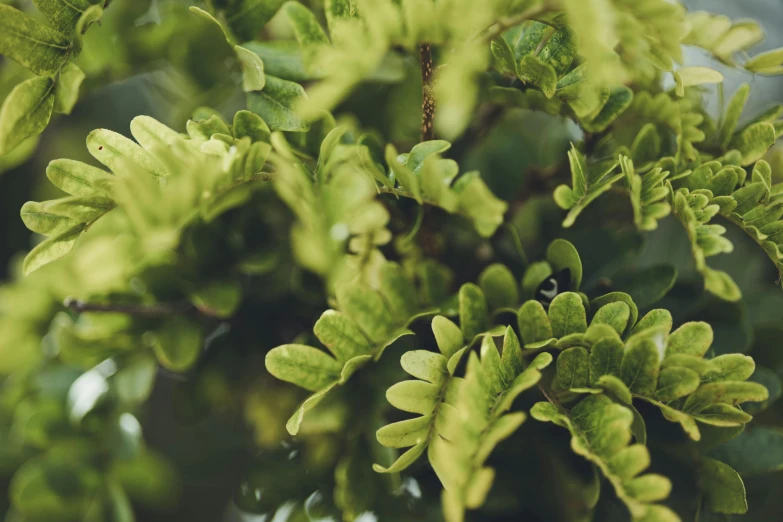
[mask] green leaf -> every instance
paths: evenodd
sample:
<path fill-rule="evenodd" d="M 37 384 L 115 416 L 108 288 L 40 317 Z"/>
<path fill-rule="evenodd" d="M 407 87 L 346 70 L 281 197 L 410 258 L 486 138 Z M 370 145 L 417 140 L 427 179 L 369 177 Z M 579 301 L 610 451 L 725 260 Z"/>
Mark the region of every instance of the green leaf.
<path fill-rule="evenodd" d="M 173 371 L 178 372 L 187 370 L 195 364 L 202 350 L 204 342 L 200 324 L 192 319 L 185 317 L 178 317 L 166 320 L 162 327 L 155 331 L 151 337 L 152 347 L 161 365 Z"/>
<path fill-rule="evenodd" d="M 41 24 L 29 16 L 14 8 L 0 3 L 0 54 L 5 56 L 19 63 L 26 68 L 39 75 L 46 75 L 55 73 L 66 61 L 71 51 L 71 45 L 67 38 L 61 34 Z"/>
<path fill-rule="evenodd" d="M 580 288 L 583 275 L 582 263 L 576 248 L 568 241 L 561 239 L 556 239 L 549 244 L 546 253 L 546 258 L 555 273 L 567 268 L 570 272 L 571 284 L 570 289 L 576 292 Z"/>
<path fill-rule="evenodd" d="M 232 125 L 232 131 L 235 138 L 240 139 L 246 137 L 250 138 L 252 142 L 259 142 L 270 143 L 271 132 L 265 121 L 257 115 L 247 110 L 241 110 L 235 113 Z"/>
<path fill-rule="evenodd" d="M 49 263 L 54 260 L 65 255 L 72 250 L 75 244 L 85 227 L 82 223 L 67 230 L 40 243 L 28 253 L 23 264 L 23 272 L 27 275 L 44 265 Z"/>
<path fill-rule="evenodd" d="M 503 74 L 518 76 L 517 63 L 513 50 L 504 38 L 498 37 L 490 42 L 490 49 L 495 59 L 495 63 L 498 70 Z"/>
<path fill-rule="evenodd" d="M 69 217 L 48 212 L 44 204 L 30 201 L 24 204 L 21 209 L 20 214 L 25 226 L 30 230 L 37 233 L 49 236 L 56 236 L 79 224 Z"/>
<path fill-rule="evenodd" d="M 253 39 L 266 24 L 277 12 L 285 0 L 237 0 L 228 4 L 225 12 L 227 21 L 233 33 L 235 33 L 240 41 L 247 41 Z"/>
<path fill-rule="evenodd" d="M 444 485 L 443 504 L 447 521 L 462 520 L 466 509 L 477 509 L 483 504 L 491 487 L 495 474 L 493 469 L 484 465 L 496 446 L 511 435 L 524 422 L 526 415 L 521 412 L 506 413 L 520 394 L 535 385 L 541 378 L 540 370 L 548 366 L 553 358 L 547 353 L 540 354 L 523 370 L 522 355 L 518 339 L 511 328 L 507 328 L 504 339 L 502 361 L 492 338 L 485 337 L 482 346 L 480 359 L 473 353 L 470 357 L 464 383 L 460 386 L 456 407 L 459 417 L 452 427 L 450 444 L 434 444 L 431 456 L 433 466 Z"/>
<path fill-rule="evenodd" d="M 557 384 L 560 388 L 565 390 L 577 388 L 586 388 L 589 384 L 590 379 L 589 374 L 589 355 L 586 349 L 578 346 L 569 348 L 563 351 L 557 358 L 556 364 L 557 370 L 556 374 L 557 378 Z"/>
<path fill-rule="evenodd" d="M 542 61 L 539 57 L 532 55 L 526 55 L 519 64 L 518 70 L 521 77 L 539 87 L 548 98 L 552 98 L 555 94 L 557 81 L 557 74 L 554 68 L 549 64 Z"/>
<path fill-rule="evenodd" d="M 677 278 L 677 271 L 674 266 L 667 264 L 658 264 L 634 270 L 624 270 L 613 275 L 611 279 L 613 287 L 620 291 L 629 294 L 638 307 L 647 308 L 661 299 L 672 289 Z"/>
<path fill-rule="evenodd" d="M 739 474 L 727 464 L 714 459 L 707 458 L 701 461 L 698 469 L 699 487 L 703 493 L 706 504 L 712 512 L 731 514 L 743 514 L 747 512 L 748 508 L 744 484 Z"/>
<path fill-rule="evenodd" d="M 737 437 L 722 444 L 711 451 L 710 455 L 732 467 L 742 475 L 754 475 L 783 470 L 783 433 L 779 429 L 768 427 L 754 427 L 747 427 L 744 432 Z"/>
<path fill-rule="evenodd" d="M 450 438 L 459 414 L 455 406 L 463 379 L 452 375 L 465 350 L 459 350 L 448 358 L 442 353 L 450 352 L 450 347 L 440 347 L 442 354 L 418 350 L 404 354 L 401 361 L 404 370 L 411 375 L 423 380 L 408 380 L 397 383 L 387 390 L 386 397 L 390 404 L 399 409 L 422 416 L 393 423 L 379 429 L 376 434 L 378 441 L 386 447 L 399 448 L 413 446 L 388 467 L 374 464 L 373 469 L 380 473 L 398 472 L 410 466 L 425 450 L 429 448 L 429 459 L 437 471 L 434 444 L 442 443 L 443 436 Z"/>
<path fill-rule="evenodd" d="M 471 282 L 461 286 L 459 292 L 459 308 L 460 326 L 463 332 L 464 338 L 469 342 L 476 336 L 489 329 L 489 319 L 487 301 L 481 288 Z"/>
<path fill-rule="evenodd" d="M 282 6 L 281 11 L 285 13 L 293 29 L 296 38 L 302 51 L 303 60 L 306 67 L 312 67 L 317 55 L 320 46 L 328 44 L 329 40 L 320 24 L 313 13 L 306 7 L 299 2 L 289 1 Z"/>
<path fill-rule="evenodd" d="M 620 336 L 624 333 L 627 327 L 631 313 L 630 307 L 626 303 L 618 301 L 605 305 L 598 310 L 591 321 L 591 325 L 598 324 L 605 324 L 611 326 Z"/>
<path fill-rule="evenodd" d="M 114 177 L 105 171 L 74 160 L 64 159 L 51 161 L 47 167 L 46 174 L 51 182 L 66 193 L 76 196 L 106 195 L 104 188 Z"/>
<path fill-rule="evenodd" d="M 659 401 L 668 402 L 686 396 L 692 393 L 699 387 L 700 383 L 699 374 L 692 370 L 682 367 L 672 367 L 662 369 L 659 374 L 657 388 L 655 392 L 655 396 Z"/>
<path fill-rule="evenodd" d="M 588 120 L 582 120 L 582 126 L 590 132 L 602 132 L 627 110 L 630 107 L 634 97 L 633 92 L 630 88 L 623 86 L 619 86 L 610 88 L 608 97 L 598 113 Z"/>
<path fill-rule="evenodd" d="M 719 83 L 723 82 L 724 78 L 720 72 L 710 68 L 702 66 L 691 66 L 687 67 L 682 67 L 674 71 L 674 77 L 676 84 L 676 92 L 678 96 L 684 96 L 686 87 L 697 85 Z"/>
<path fill-rule="evenodd" d="M 661 356 L 661 351 L 655 340 L 647 336 L 641 336 L 637 335 L 629 339 L 624 354 L 620 371 L 620 378 L 632 392 L 645 395 L 652 395 L 655 391 L 659 376 Z"/>
<path fill-rule="evenodd" d="M 744 107 L 750 94 L 750 85 L 744 82 L 735 92 L 727 105 L 723 119 L 723 123 L 719 131 L 718 141 L 722 149 L 726 149 L 729 145 Z"/>
<path fill-rule="evenodd" d="M 240 63 L 242 70 L 242 87 L 245 92 L 261 91 L 266 84 L 266 77 L 264 69 L 264 63 L 258 55 L 243 47 L 236 45 L 234 51 Z"/>
<path fill-rule="evenodd" d="M 525 347 L 529 348 L 542 342 L 547 343 L 554 340 L 552 329 L 548 315 L 542 304 L 539 301 L 531 300 L 524 303 L 518 311 L 517 316 L 518 325 Z"/>
<path fill-rule="evenodd" d="M 553 337 L 557 338 L 561 338 L 574 333 L 583 333 L 587 330 L 586 314 L 583 302 L 581 298 L 577 293 L 571 292 L 564 292 L 556 296 L 550 305 L 548 314 L 552 329 Z"/>
<path fill-rule="evenodd" d="M 64 114 L 70 114 L 78 99 L 80 86 L 87 75 L 76 65 L 72 62 L 68 62 L 62 67 L 57 81 L 55 93 L 55 103 L 54 110 L 59 113 Z"/>
<path fill-rule="evenodd" d="M 479 276 L 479 283 L 486 297 L 490 310 L 496 310 L 500 308 L 514 308 L 519 301 L 519 292 L 517 283 L 515 277 L 508 268 L 504 265 L 496 263 L 483 270 Z"/>
<path fill-rule="evenodd" d="M 750 125 L 740 132 L 730 143 L 730 147 L 739 150 L 742 155 L 742 166 L 749 165 L 762 158 L 776 140 L 777 135 L 774 125 L 768 122 L 759 122 Z"/>
<path fill-rule="evenodd" d="M 569 411 L 548 403 L 538 402 L 530 411 L 534 419 L 544 422 L 551 422 L 568 429 L 572 436 L 571 446 L 573 451 L 595 464 L 612 485 L 618 498 L 625 504 L 634 520 L 658 520 L 670 522 L 680 520 L 671 510 L 653 502 L 665 499 L 671 488 L 670 482 L 663 476 L 652 474 L 639 475 L 650 466 L 649 451 L 641 444 L 630 445 L 633 414 L 628 408 L 615 402 L 604 394 L 586 396 Z"/>
<path fill-rule="evenodd" d="M 233 278 L 227 278 L 208 281 L 201 285 L 190 293 L 190 298 L 194 305 L 200 310 L 216 317 L 228 317 L 232 316 L 239 306 L 242 298 L 242 289 L 239 281 Z"/>
<path fill-rule="evenodd" d="M 578 36 L 572 27 L 568 25 L 564 25 L 555 31 L 538 54 L 538 58 L 552 66 L 558 76 L 564 74 L 570 66 L 576 55 L 579 41 Z"/>
<path fill-rule="evenodd" d="M 55 82 L 49 77 L 39 77 L 30 79 L 20 83 L 9 93 L 0 109 L 0 155 L 6 154 L 27 138 L 40 134 L 48 124 L 55 105 Z M 2 9 L 6 6 L 0 5 L 0 19 L 2 19 Z M 2 21 L 0 21 L 0 32 L 2 29 Z M 0 46 L 2 43 L 2 36 L 0 36 Z"/>
<path fill-rule="evenodd" d="M 600 384 L 602 380 L 608 376 L 618 378 L 620 375 L 622 364 L 624 348 L 622 341 L 618 338 L 612 337 L 607 337 L 597 341 L 591 348 L 589 359 L 589 365 L 590 385 L 595 386 Z"/>
<path fill-rule="evenodd" d="M 613 292 L 593 299 L 590 303 L 591 307 L 599 310 L 603 307 L 611 303 L 618 302 L 624 302 L 628 307 L 630 315 L 626 330 L 636 323 L 638 316 L 638 309 L 634 301 L 631 296 L 622 292 Z"/>
<path fill-rule="evenodd" d="M 299 132 L 307 131 L 310 127 L 309 123 L 299 117 L 294 110 L 294 105 L 300 100 L 306 97 L 304 90 L 299 84 L 267 75 L 265 87 L 260 91 L 247 92 L 248 109 L 262 117 L 272 130 Z"/>
<path fill-rule="evenodd" d="M 702 322 L 689 322 L 684 324 L 672 333 L 668 338 L 665 355 L 667 357 L 676 354 L 682 354 L 695 355 L 700 357 L 704 355 L 711 345 L 713 340 L 713 331 L 709 324 Z"/>
<path fill-rule="evenodd" d="M 232 48 L 242 69 L 242 78 L 243 90 L 246 92 L 258 91 L 264 88 L 266 79 L 264 72 L 264 62 L 256 53 L 237 44 L 233 35 L 220 21 L 206 11 L 192 5 L 188 10 L 204 19 L 217 25 L 222 31 L 227 42 Z"/>
<path fill-rule="evenodd" d="M 33 0 L 37 8 L 42 12 L 53 27 L 62 34 L 67 36 L 72 34 L 80 18 L 87 9 L 92 5 L 102 3 L 101 0 Z"/>
<path fill-rule="evenodd" d="M 783 48 L 779 48 L 761 53 L 746 61 L 743 66 L 748 70 L 758 74 L 778 74 L 783 73 Z"/>
<path fill-rule="evenodd" d="M 104 129 L 96 129 L 89 134 L 86 141 L 88 149 L 92 156 L 115 172 L 122 171 L 130 165 L 133 165 L 155 177 L 160 177 L 169 175 L 164 166 L 150 154 L 131 140 L 117 133 Z M 143 128 L 143 124 L 137 124 L 139 129 Z M 140 123 L 146 120 L 140 119 Z"/>

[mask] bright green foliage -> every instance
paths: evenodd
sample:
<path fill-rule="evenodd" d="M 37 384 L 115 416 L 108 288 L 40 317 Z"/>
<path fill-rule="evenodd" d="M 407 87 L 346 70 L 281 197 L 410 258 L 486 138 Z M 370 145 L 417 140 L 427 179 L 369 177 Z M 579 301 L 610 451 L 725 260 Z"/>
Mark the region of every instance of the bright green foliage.
<path fill-rule="evenodd" d="M 445 517 L 448 522 L 463 521 L 465 509 L 477 509 L 483 504 L 494 479 L 494 469 L 485 466 L 485 462 L 495 447 L 514 432 L 527 417 L 523 412 L 507 413 L 518 395 L 536 384 L 541 378 L 540 371 L 551 363 L 553 357 L 547 353 L 540 354 L 526 366 L 519 342 L 513 330 L 509 326 L 503 338 L 502 355 L 498 352 L 493 336 L 485 336 L 482 341 L 479 358 L 474 351 L 470 354 L 465 378 L 459 390 L 456 407 L 459 412 L 460 427 L 450 439 L 433 446 L 431 461 L 435 470 L 441 469 L 439 476 L 444 484 L 443 507 Z"/>
<path fill-rule="evenodd" d="M 618 497 L 625 503 L 634 521 L 673 522 L 681 520 L 673 511 L 655 502 L 666 499 L 671 489 L 671 482 L 663 476 L 651 473 L 641 474 L 649 467 L 650 459 L 648 449 L 642 444 L 631 444 L 631 425 L 634 418 L 629 410 L 604 395 L 592 395 L 582 400 L 569 410 L 551 403 L 537 403 L 530 412 L 534 419 L 544 422 L 552 422 L 568 429 L 572 435 L 572 450 L 596 465 L 613 486 Z"/>
<path fill-rule="evenodd" d="M 460 414 L 456 405 L 464 379 L 453 376 L 458 364 L 465 351 L 465 347 L 452 351 L 459 344 L 439 343 L 440 354 L 423 350 L 408 351 L 401 359 L 403 370 L 420 380 L 401 381 L 387 390 L 386 398 L 395 408 L 421 416 L 387 425 L 378 430 L 377 438 L 382 445 L 393 448 L 409 448 L 389 467 L 374 465 L 375 470 L 382 473 L 392 473 L 404 470 L 426 451 L 431 464 L 442 480 L 450 477 L 446 468 L 449 464 L 443 454 L 446 450 L 438 449 L 452 438 Z M 444 331 L 460 328 L 444 317 L 438 316 L 438 325 L 433 320 L 433 331 L 439 341 L 447 335 Z"/>
<path fill-rule="evenodd" d="M 86 75 L 71 60 L 81 49 L 81 38 L 90 25 L 100 19 L 105 2 L 97 0 L 37 0 L 35 4 L 54 28 L 49 27 L 17 9 L 7 5 L 0 5 L 0 54 L 12 59 L 40 77 L 19 83 L 5 100 L 0 111 L 0 156 L 7 154 L 26 139 L 40 134 L 46 127 L 54 111 L 68 115 L 77 101 L 79 88 Z"/>
<path fill-rule="evenodd" d="M 336 292 L 339 311 L 327 310 L 316 323 L 313 329 L 320 342 L 332 353 L 333 357 L 314 347 L 296 344 L 284 345 L 273 349 L 266 355 L 266 368 L 277 378 L 293 383 L 314 393 L 304 401 L 288 422 L 287 429 L 293 435 L 298 433 L 305 413 L 314 407 L 335 387 L 344 384 L 360 367 L 380 358 L 386 348 L 402 337 L 413 333 L 406 327 L 422 313 L 415 303 L 415 290 L 398 265 L 386 262 L 379 269 L 377 288 L 373 288 L 360 281 L 353 281 L 338 285 Z"/>
<path fill-rule="evenodd" d="M 231 207 L 242 203 L 249 194 L 246 186 L 237 184 L 251 181 L 260 174 L 270 150 L 268 126 L 259 118 L 247 112 L 237 114 L 234 133 L 225 124 L 226 134 L 215 133 L 207 139 L 202 123 L 191 120 L 189 124 L 190 140 L 149 117 L 136 117 L 131 124 L 131 131 L 138 144 L 112 131 L 98 129 L 87 137 L 87 148 L 94 157 L 114 172 L 114 176 L 103 170 L 70 160 L 55 160 L 48 166 L 47 175 L 52 182 L 72 196 L 42 203 L 27 202 L 21 211 L 22 219 L 30 230 L 50 237 L 30 252 L 25 260 L 25 273 L 30 272 L 68 253 L 82 234 L 99 219 L 118 205 L 125 205 L 131 221 L 130 225 L 140 237 L 145 237 L 148 230 L 158 229 L 159 233 L 146 242 L 150 253 L 168 248 L 171 241 L 176 242 L 176 233 L 197 215 L 208 220 Z M 183 177 L 189 167 L 202 172 L 201 186 L 191 187 L 186 191 L 178 190 L 191 182 Z M 153 201 L 166 199 L 169 194 L 176 194 L 176 200 L 169 200 L 166 205 L 149 205 Z M 255 129 L 240 128 L 243 123 L 254 125 Z M 142 195 L 145 206 L 141 207 L 137 198 Z M 160 184 L 163 178 L 173 178 L 164 185 Z"/>
<path fill-rule="evenodd" d="M 49 162 L 46 178 L 67 196 L 23 203 L 19 217 L 36 237 L 13 282 L 0 288 L 0 478 L 9 480 L 8 522 L 133 522 L 136 508 L 157 494 L 175 498 L 177 483 L 167 462 L 145 446 L 141 424 L 161 393 L 194 425 L 225 428 L 229 450 L 246 439 L 236 415 L 251 425 L 265 479 L 250 476 L 227 504 L 235 519 L 324 521 L 397 520 L 517 520 L 519 516 L 576 522 L 630 520 L 641 522 L 710 521 L 754 510 L 751 476 L 783 470 L 783 443 L 774 402 L 782 396 L 779 297 L 728 227 L 747 234 L 783 274 L 783 182 L 777 141 L 783 133 L 783 104 L 753 116 L 742 113 L 751 91 L 746 83 L 724 101 L 723 72 L 685 59 L 684 46 L 697 46 L 724 65 L 760 75 L 783 74 L 782 50 L 751 54 L 764 35 L 758 23 L 687 10 L 671 0 L 381 0 L 152 2 L 149 8 L 128 0 L 34 0 L 0 5 L 0 89 L 0 171 L 13 169 L 33 153 L 53 114 L 74 112 L 81 90 L 143 74 L 143 90 L 180 100 L 160 114 L 172 127 L 145 115 L 131 120 L 129 137 L 101 127 L 87 135 L 87 150 L 104 168 L 66 158 Z M 72 146 L 47 135 L 41 139 L 46 155 Z M 733 251 L 742 269 L 720 264 L 709 258 Z M 156 444 L 176 422 L 153 424 Z M 571 433 L 570 452 L 553 423 Z M 266 465 L 284 447 L 284 465 Z"/>

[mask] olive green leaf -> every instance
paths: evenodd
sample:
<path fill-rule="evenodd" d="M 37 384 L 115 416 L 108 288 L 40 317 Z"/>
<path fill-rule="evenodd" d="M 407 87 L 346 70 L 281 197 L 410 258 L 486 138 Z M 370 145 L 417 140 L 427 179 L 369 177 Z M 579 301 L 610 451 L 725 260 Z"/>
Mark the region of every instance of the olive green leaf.
<path fill-rule="evenodd" d="M 519 341 L 511 328 L 507 328 L 504 338 L 502 358 L 491 337 L 487 336 L 483 339 L 480 358 L 474 352 L 470 354 L 466 376 L 459 390 L 456 406 L 459 415 L 453 436 L 446 441 L 440 440 L 432 444 L 431 463 L 444 484 L 443 509 L 448 522 L 457 522 L 463 520 L 465 509 L 478 509 L 484 502 L 494 479 L 494 470 L 484 465 L 496 446 L 510 435 L 522 424 L 526 416 L 523 412 L 507 413 L 517 396 L 537 383 L 541 378 L 540 371 L 551 363 L 552 355 L 542 352 L 525 367 Z"/>
<path fill-rule="evenodd" d="M 93 5 L 103 3 L 101 0 L 33 0 L 37 8 L 44 14 L 51 25 L 58 31 L 64 35 L 68 36 L 73 33 L 79 20 L 87 9 Z"/>
<path fill-rule="evenodd" d="M 583 154 L 573 146 L 568 154 L 572 179 L 572 186 L 560 185 L 554 190 L 554 199 L 558 206 L 569 211 L 562 225 L 567 228 L 573 224 L 580 213 L 594 200 L 603 193 L 609 190 L 614 182 L 622 178 L 622 173 L 612 175 L 616 165 L 612 165 L 611 168 L 592 174 L 588 171 L 588 166 Z"/>
<path fill-rule="evenodd" d="M 316 323 L 313 330 L 316 336 L 332 355 L 314 347 L 295 345 L 284 345 L 273 349 L 266 355 L 266 366 L 268 371 L 278 378 L 314 392 L 301 405 L 288 422 L 287 429 L 293 436 L 298 432 L 305 413 L 317 405 L 329 391 L 347 381 L 355 371 L 372 361 L 379 359 L 385 349 L 401 337 L 412 334 L 406 326 L 418 316 L 417 304 L 408 302 L 416 294 L 412 283 L 403 276 L 399 267 L 389 262 L 379 274 L 381 282 L 377 290 L 357 281 L 343 284 L 337 288 L 337 303 L 339 311 L 327 310 Z"/>
<path fill-rule="evenodd" d="M 684 96 L 686 87 L 697 85 L 719 83 L 723 82 L 724 76 L 719 72 L 710 68 L 702 66 L 691 66 L 687 67 L 682 67 L 674 71 L 674 77 L 676 84 L 675 90 L 678 96 Z"/>
<path fill-rule="evenodd" d="M 84 72 L 76 65 L 71 62 L 67 62 L 63 67 L 60 72 L 57 82 L 55 92 L 55 103 L 54 110 L 59 113 L 64 114 L 70 114 L 78 99 L 79 93 L 79 89 L 86 76 Z"/>
<path fill-rule="evenodd" d="M 6 154 L 27 138 L 40 134 L 49 122 L 55 103 L 55 82 L 49 77 L 37 77 L 25 81 L 15 86 L 4 101 L 0 111 L 0 156 Z M 0 11 L 0 18 L 2 18 L 2 11 Z M 0 9 L 6 6 L 0 5 Z"/>
<path fill-rule="evenodd" d="M 698 470 L 699 486 L 704 496 L 704 502 L 710 510 L 717 513 L 736 514 L 743 514 L 747 512 L 748 506 L 744 484 L 739 474 L 728 465 L 718 460 L 707 458 L 700 461 Z"/>
<path fill-rule="evenodd" d="M 400 382 L 387 389 L 386 398 L 394 407 L 407 412 L 416 413 L 422 416 L 393 423 L 380 428 L 376 435 L 379 442 L 384 446 L 392 448 L 410 448 L 405 452 L 388 468 L 375 463 L 372 468 L 378 473 L 390 473 L 402 471 L 416 461 L 427 449 L 430 461 L 436 470 L 434 445 L 442 444 L 444 439 L 451 439 L 457 425 L 459 414 L 456 408 L 460 388 L 464 382 L 462 378 L 454 376 L 454 372 L 466 349 L 461 349 L 448 356 L 452 349 L 451 345 L 443 346 L 438 345 L 441 353 L 418 350 L 406 352 L 401 359 L 403 370 L 420 380 L 409 380 Z M 444 318 L 438 321 L 442 324 L 449 319 Z"/>
<path fill-rule="evenodd" d="M 66 61 L 71 51 L 71 42 L 60 33 L 45 26 L 15 8 L 4 4 L 0 4 L 0 53 L 17 62 L 26 68 L 39 75 L 46 75 L 55 73 Z"/>
<path fill-rule="evenodd" d="M 306 97 L 304 90 L 299 84 L 271 76 L 266 74 L 266 82 L 262 90 L 249 92 L 247 94 L 248 109 L 262 117 L 272 130 L 277 130 L 299 132 L 307 131 L 310 127 L 309 123 L 299 117 L 294 110 L 294 105 L 300 100 Z"/>
<path fill-rule="evenodd" d="M 490 311 L 504 308 L 514 308 L 519 301 L 519 292 L 518 285 L 514 276 L 508 268 L 504 265 L 496 263 L 483 270 L 479 276 L 479 284 L 487 300 Z"/>
<path fill-rule="evenodd" d="M 531 410 L 531 417 L 543 422 L 552 422 L 571 431 L 573 451 L 595 464 L 612 485 L 618 497 L 629 509 L 632 519 L 636 521 L 651 520 L 678 521 L 679 517 L 667 508 L 655 502 L 666 499 L 671 489 L 671 483 L 667 478 L 656 474 L 640 474 L 651 465 L 648 449 L 642 444 L 630 444 L 633 415 L 628 408 L 615 402 L 603 394 L 587 396 L 568 411 L 550 403 L 538 402 Z"/>
<path fill-rule="evenodd" d="M 200 324 L 191 318 L 185 317 L 177 317 L 167 320 L 150 338 L 152 347 L 160 363 L 169 370 L 180 372 L 189 369 L 197 360 L 203 348 L 203 336 Z"/>

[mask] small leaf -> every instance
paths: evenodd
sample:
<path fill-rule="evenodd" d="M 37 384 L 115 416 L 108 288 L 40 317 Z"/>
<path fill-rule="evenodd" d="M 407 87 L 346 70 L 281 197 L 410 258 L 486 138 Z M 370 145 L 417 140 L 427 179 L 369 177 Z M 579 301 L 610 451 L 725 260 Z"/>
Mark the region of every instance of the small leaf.
<path fill-rule="evenodd" d="M 521 61 L 518 68 L 520 76 L 539 87 L 548 98 L 552 98 L 555 94 L 557 81 L 557 74 L 554 68 L 549 64 L 544 62 L 539 58 L 533 55 L 526 55 Z"/>
<path fill-rule="evenodd" d="M 121 171 L 130 164 L 134 165 L 155 177 L 160 177 L 168 174 L 164 167 L 144 149 L 129 139 L 117 133 L 104 129 L 96 129 L 89 134 L 86 141 L 89 152 L 99 161 L 115 172 Z"/>
<path fill-rule="evenodd" d="M 750 85 L 746 83 L 742 83 L 732 97 L 727 106 L 723 120 L 723 124 L 719 130 L 719 135 L 718 139 L 722 149 L 726 149 L 729 145 L 746 102 L 750 93 Z"/>
<path fill-rule="evenodd" d="M 489 320 L 487 302 L 483 292 L 478 286 L 469 283 L 462 286 L 459 291 L 459 309 L 460 325 L 464 335 L 465 339 L 469 342 L 477 335 L 489 329 Z"/>
<path fill-rule="evenodd" d="M 76 65 L 69 61 L 61 70 L 57 82 L 55 93 L 55 103 L 54 110 L 59 113 L 64 114 L 70 114 L 78 99 L 80 86 L 87 75 Z"/>
<path fill-rule="evenodd" d="M 773 124 L 768 122 L 759 122 L 750 125 L 735 136 L 730 145 L 731 147 L 739 150 L 742 156 L 742 166 L 749 165 L 762 158 L 773 144 L 776 140 L 777 136 L 775 128 Z"/>
<path fill-rule="evenodd" d="M 684 96 L 686 87 L 697 85 L 717 83 L 723 82 L 724 78 L 720 72 L 710 68 L 702 66 L 692 66 L 688 67 L 682 67 L 673 72 L 676 84 L 676 92 L 678 96 Z"/>
<path fill-rule="evenodd" d="M 203 344 L 203 337 L 200 325 L 196 322 L 186 317 L 177 317 L 166 321 L 163 326 L 153 333 L 151 339 L 152 346 L 158 359 L 163 366 L 173 371 L 180 372 L 189 369 L 197 360 L 202 350 Z"/>
<path fill-rule="evenodd" d="M 607 376 L 616 377 L 620 376 L 624 351 L 624 347 L 622 342 L 619 338 L 611 337 L 607 337 L 599 340 L 591 347 L 589 362 L 590 370 L 590 383 L 593 387 L 599 385 L 602 379 Z"/>
<path fill-rule="evenodd" d="M 568 241 L 561 239 L 556 239 L 549 244 L 546 253 L 546 258 L 555 273 L 566 268 L 570 270 L 571 284 L 570 290 L 574 291 L 578 291 L 581 284 L 583 271 L 580 257 L 575 247 Z"/>
<path fill-rule="evenodd" d="M 565 350 L 557 357 L 556 368 L 557 384 L 562 389 L 586 388 L 589 383 L 589 356 L 587 350 L 582 347 L 573 347 Z"/>
<path fill-rule="evenodd" d="M 518 286 L 515 278 L 509 269 L 504 265 L 496 263 L 486 268 L 479 276 L 479 283 L 486 297 L 490 310 L 495 310 L 501 308 L 510 308 L 515 306 L 519 301 L 519 295 Z"/>
<path fill-rule="evenodd" d="M 29 274 L 44 265 L 56 259 L 65 255 L 72 250 L 77 240 L 85 228 L 85 224 L 79 224 L 67 230 L 40 243 L 28 253 L 23 264 L 23 271 L 25 275 Z"/>
<path fill-rule="evenodd" d="M 552 328 L 554 338 L 561 338 L 569 334 L 586 332 L 587 327 L 586 318 L 586 314 L 583 302 L 580 296 L 573 292 L 565 292 L 556 296 L 549 307 L 549 318 Z"/>
<path fill-rule="evenodd" d="M 465 345 L 462 332 L 458 326 L 447 318 L 439 315 L 433 318 L 431 327 L 439 349 L 445 357 L 450 358 Z"/>
<path fill-rule="evenodd" d="M 689 395 L 697 389 L 700 383 L 699 374 L 692 370 L 682 367 L 663 368 L 659 374 L 657 389 L 654 396 L 660 401 L 667 402 Z"/>
<path fill-rule="evenodd" d="M 674 354 L 686 354 L 699 356 L 703 356 L 712 344 L 713 338 L 713 331 L 709 324 L 702 322 L 690 322 L 684 324 L 672 333 L 669 337 L 666 346 L 665 356 L 668 357 Z"/>
<path fill-rule="evenodd" d="M 55 82 L 49 77 L 35 77 L 20 83 L 13 88 L 4 101 L 0 113 L 0 156 L 9 152 L 27 138 L 40 134 L 49 122 L 55 103 Z M 0 20 L 4 16 L 1 10 L 7 6 L 0 5 Z M 0 21 L 0 34 L 2 31 L 2 21 Z M 0 45 L 2 42 L 2 36 L 0 36 Z"/>
<path fill-rule="evenodd" d="M 547 313 L 540 301 L 531 300 L 524 303 L 520 308 L 517 314 L 518 325 L 522 339 L 526 347 L 529 345 L 549 340 L 553 338 L 552 328 Z"/>
<path fill-rule="evenodd" d="M 760 74 L 780 74 L 783 70 L 783 48 L 779 48 L 761 53 L 753 57 L 744 63 L 744 68 L 753 72 Z"/>
<path fill-rule="evenodd" d="M 629 340 L 624 354 L 620 372 L 620 377 L 632 392 L 643 395 L 652 395 L 655 391 L 660 369 L 660 352 L 654 340 L 646 336 L 636 336 Z"/>
<path fill-rule="evenodd" d="M 272 130 L 299 132 L 307 131 L 310 127 L 309 123 L 299 117 L 294 110 L 294 105 L 300 100 L 306 97 L 305 91 L 299 84 L 278 78 L 267 74 L 264 89 L 247 93 L 248 109 L 262 117 Z"/>
<path fill-rule="evenodd" d="M 338 381 L 342 370 L 342 365 L 336 360 L 321 350 L 310 346 L 294 344 L 289 344 L 273 348 L 266 356 L 266 369 L 277 378 L 297 385 L 310 391 L 320 390 Z"/>

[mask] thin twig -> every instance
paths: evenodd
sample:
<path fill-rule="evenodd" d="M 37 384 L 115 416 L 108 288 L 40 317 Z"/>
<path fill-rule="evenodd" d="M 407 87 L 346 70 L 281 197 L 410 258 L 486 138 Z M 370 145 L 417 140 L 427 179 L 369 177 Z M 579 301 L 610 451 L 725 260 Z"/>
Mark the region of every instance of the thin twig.
<path fill-rule="evenodd" d="M 435 114 L 435 103 L 432 90 L 433 62 L 430 43 L 422 43 L 420 47 L 421 70 L 422 82 L 422 112 L 421 141 L 429 141 L 434 139 L 434 131 L 433 122 Z"/>
<path fill-rule="evenodd" d="M 115 313 L 122 313 L 139 317 L 154 318 L 166 317 L 173 315 L 195 315 L 199 316 L 208 315 L 191 304 L 186 302 L 174 303 L 163 303 L 151 305 L 142 305 L 119 303 L 95 303 L 87 302 L 72 298 L 66 298 L 63 305 L 76 312 L 92 312 Z"/>

